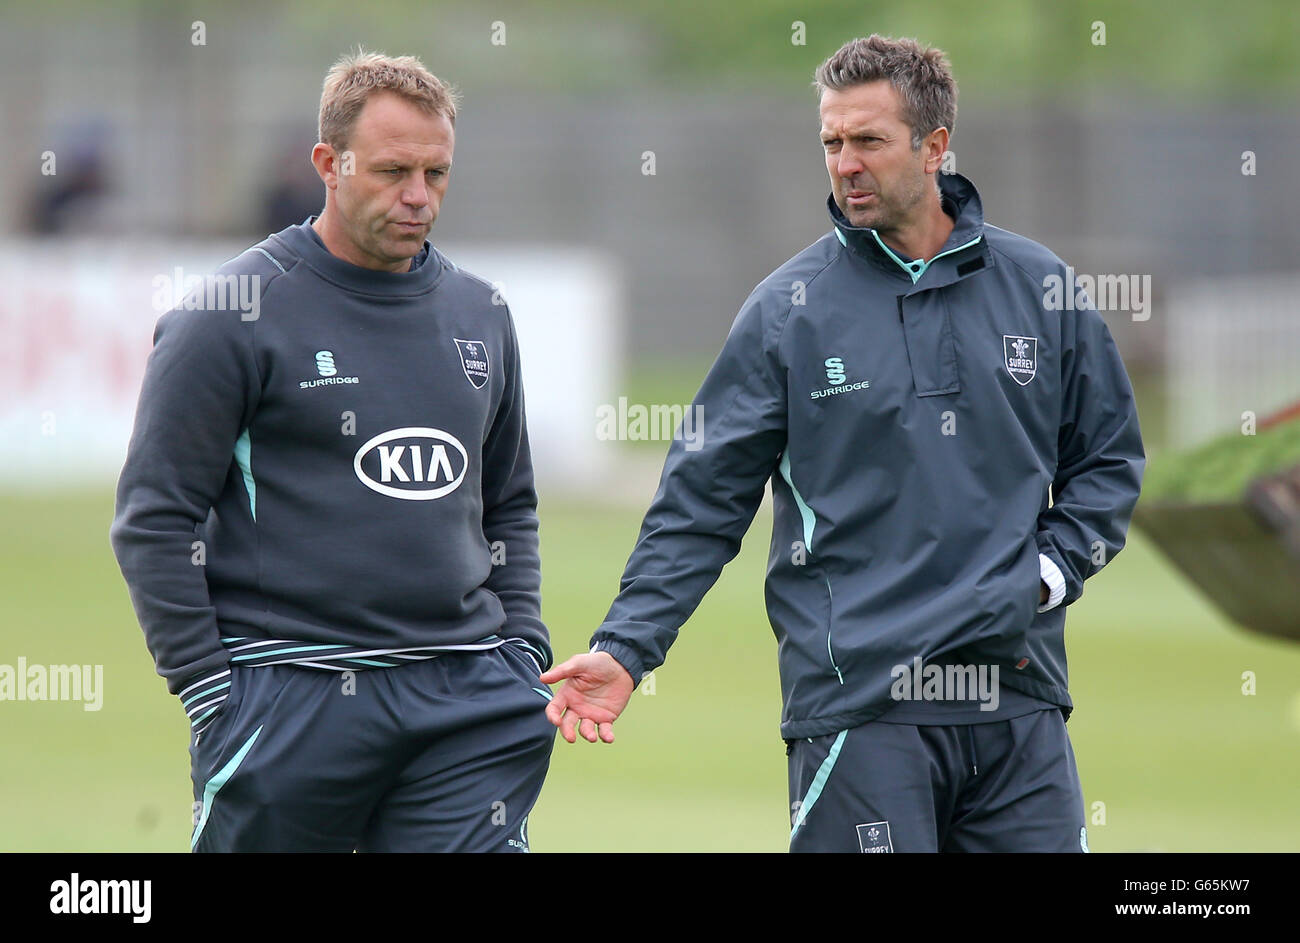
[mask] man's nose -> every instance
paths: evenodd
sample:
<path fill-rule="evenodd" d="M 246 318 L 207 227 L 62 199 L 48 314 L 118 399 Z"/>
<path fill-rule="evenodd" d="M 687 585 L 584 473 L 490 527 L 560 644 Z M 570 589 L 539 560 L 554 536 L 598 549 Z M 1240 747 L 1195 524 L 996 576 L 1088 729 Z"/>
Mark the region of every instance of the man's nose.
<path fill-rule="evenodd" d="M 842 178 L 850 179 L 860 174 L 864 169 L 864 165 L 853 148 L 844 145 L 839 153 L 836 168 L 837 172 Z"/>
<path fill-rule="evenodd" d="M 422 174 L 415 174 L 409 180 L 403 190 L 402 199 L 405 204 L 418 208 L 427 205 L 430 201 L 426 182 Z"/>

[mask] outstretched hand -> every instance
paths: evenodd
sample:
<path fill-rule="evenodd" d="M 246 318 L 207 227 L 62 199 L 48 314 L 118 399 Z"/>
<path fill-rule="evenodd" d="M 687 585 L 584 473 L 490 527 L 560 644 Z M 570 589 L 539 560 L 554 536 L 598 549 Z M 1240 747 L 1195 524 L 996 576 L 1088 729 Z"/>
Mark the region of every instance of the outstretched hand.
<path fill-rule="evenodd" d="M 567 678 L 547 706 L 546 715 L 568 743 L 576 742 L 575 727 L 584 739 L 594 743 L 599 739 L 609 744 L 614 741 L 613 723 L 625 708 L 635 688 L 635 682 L 627 671 L 607 652 L 578 654 L 543 674 L 539 680 L 548 685 Z"/>

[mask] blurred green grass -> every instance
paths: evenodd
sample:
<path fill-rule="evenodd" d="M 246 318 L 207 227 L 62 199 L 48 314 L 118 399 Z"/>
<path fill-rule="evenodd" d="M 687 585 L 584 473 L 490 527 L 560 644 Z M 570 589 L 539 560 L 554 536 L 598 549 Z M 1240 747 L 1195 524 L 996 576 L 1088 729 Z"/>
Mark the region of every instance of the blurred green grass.
<path fill-rule="evenodd" d="M 1300 463 L 1300 418 L 1294 418 L 1247 435 L 1235 429 L 1193 449 L 1174 454 L 1165 454 L 1150 463 L 1142 489 L 1147 499 L 1195 502 L 1233 501 L 1244 496 L 1250 483 L 1259 476 L 1274 474 Z"/>
<path fill-rule="evenodd" d="M 1300 646 L 1251 635 L 1228 625 L 1133 532 L 1129 546 L 1072 607 L 1068 627 L 1075 713 L 1069 725 L 1089 807 L 1104 802 L 1106 824 L 1089 826 L 1093 851 L 1300 851 L 1300 809 L 1294 801 L 1300 762 Z M 155 673 L 107 542 L 112 496 L 106 492 L 0 496 L 0 515 L 9 538 L 0 549 L 0 662 L 103 664 L 104 709 L 88 713 L 77 703 L 0 702 L 0 851 L 185 851 L 191 814 L 186 722 Z M 684 630 L 666 665 L 655 674 L 655 695 L 635 694 L 612 746 L 557 742 L 551 774 L 529 824 L 536 851 L 784 851 L 788 833 L 784 746 L 777 733 L 780 708 L 774 645 L 762 606 L 761 586 L 770 518 L 762 511 L 741 552 Z M 560 658 L 580 650 L 603 616 L 639 527 L 640 511 L 544 496 L 541 508 L 545 614 Z M 1241 694 L 1243 671 L 1257 673 L 1258 694 Z"/>

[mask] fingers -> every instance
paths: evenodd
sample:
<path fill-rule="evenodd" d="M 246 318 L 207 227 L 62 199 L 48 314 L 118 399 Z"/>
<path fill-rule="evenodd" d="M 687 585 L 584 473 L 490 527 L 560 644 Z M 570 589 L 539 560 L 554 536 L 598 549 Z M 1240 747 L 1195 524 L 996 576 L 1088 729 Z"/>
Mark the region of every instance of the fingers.
<path fill-rule="evenodd" d="M 569 743 L 575 743 L 574 730 L 575 719 L 577 734 L 587 741 L 593 743 L 601 742 L 610 743 L 614 742 L 613 722 L 606 722 L 598 723 L 587 717 L 581 717 L 571 709 L 564 715 L 564 726 L 560 729 Z"/>
<path fill-rule="evenodd" d="M 547 704 L 545 708 L 545 715 L 550 722 L 557 727 L 566 741 L 571 744 L 576 742 L 575 728 L 580 722 L 585 720 L 569 702 L 568 693 L 569 684 L 565 683 Z"/>
<path fill-rule="evenodd" d="M 561 734 L 568 743 L 575 743 L 573 727 L 578 716 L 568 703 L 567 683 L 559 690 L 547 704 L 545 708 L 545 715 L 552 724 L 559 728 Z"/>
<path fill-rule="evenodd" d="M 551 668 L 540 676 L 540 680 L 546 684 L 553 684 L 563 679 L 570 678 L 576 672 L 578 659 L 582 656 L 578 655 L 570 658 L 564 662 Z"/>
<path fill-rule="evenodd" d="M 574 729 L 579 719 L 579 715 L 571 708 L 565 712 L 560 725 L 560 730 L 561 734 L 568 743 L 572 744 L 576 742 L 575 730 Z"/>
<path fill-rule="evenodd" d="M 567 683 L 545 707 L 545 714 L 548 720 L 559 729 L 560 733 L 569 744 L 575 743 L 578 734 L 591 743 L 599 742 L 614 743 L 613 721 L 598 722 L 590 717 L 584 716 L 566 697 Z M 607 716 L 608 712 L 600 712 Z"/>
<path fill-rule="evenodd" d="M 558 693 L 546 704 L 545 713 L 549 721 L 558 728 L 560 726 L 564 710 L 562 703 L 561 697 Z"/>

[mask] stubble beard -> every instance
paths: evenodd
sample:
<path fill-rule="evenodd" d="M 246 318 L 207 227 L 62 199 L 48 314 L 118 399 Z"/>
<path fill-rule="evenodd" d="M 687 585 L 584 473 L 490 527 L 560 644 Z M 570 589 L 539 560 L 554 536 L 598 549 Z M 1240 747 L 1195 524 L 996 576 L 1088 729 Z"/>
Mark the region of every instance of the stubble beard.
<path fill-rule="evenodd" d="M 919 178 L 911 180 L 903 191 L 890 196 L 876 190 L 878 207 L 850 212 L 846 195 L 840 209 L 855 227 L 873 229 L 883 235 L 896 233 L 910 222 L 917 208 L 923 201 L 926 191 L 926 175 L 921 174 Z"/>

